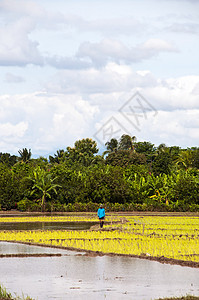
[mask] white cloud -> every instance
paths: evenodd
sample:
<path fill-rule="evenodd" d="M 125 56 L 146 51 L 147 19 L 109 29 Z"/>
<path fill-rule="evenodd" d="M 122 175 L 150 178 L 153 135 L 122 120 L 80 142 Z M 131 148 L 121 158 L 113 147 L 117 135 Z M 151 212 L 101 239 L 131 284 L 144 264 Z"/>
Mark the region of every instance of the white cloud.
<path fill-rule="evenodd" d="M 183 33 L 190 34 L 198 34 L 199 32 L 199 23 L 197 22 L 183 22 L 179 23 L 175 22 L 168 27 L 166 29 L 171 31 L 172 32 L 180 33 L 185 34 Z"/>
<path fill-rule="evenodd" d="M 108 63 L 105 67 L 99 69 L 91 68 L 87 70 L 70 70 L 60 71 L 56 73 L 53 77 L 46 85 L 46 90 L 55 93 L 82 93 L 93 94 L 98 93 L 125 92 L 130 90 L 133 88 L 141 86 L 141 87 L 151 85 L 153 86 L 157 84 L 154 76 L 149 72 L 147 74 L 141 75 L 137 72 L 134 72 L 129 66 L 112 63 Z"/>
<path fill-rule="evenodd" d="M 122 119 L 118 111 L 121 106 L 138 90 L 153 106 L 158 112 L 157 118 L 149 115 L 143 121 L 141 131 L 135 133 L 139 140 L 149 140 L 155 143 L 167 142 L 187 146 L 197 144 L 198 136 L 199 83 L 198 68 L 198 42 L 194 34 L 198 33 L 197 1 L 191 0 L 182 1 L 180 6 L 177 1 L 152 1 L 149 6 L 147 0 L 138 1 L 134 4 L 128 0 L 123 2 L 103 1 L 97 4 L 93 2 L 88 5 L 88 1 L 63 1 L 15 0 L 0 0 L 1 17 L 0 24 L 0 81 L 3 95 L 0 96 L 0 111 L 1 149 L 12 153 L 23 147 L 31 148 L 34 153 L 48 153 L 67 146 L 79 138 L 92 137 L 97 124 L 102 124 L 106 119 L 116 115 L 123 124 L 128 127 L 127 120 Z"/>
<path fill-rule="evenodd" d="M 166 51 L 170 52 L 170 51 L 172 52 L 177 51 L 176 47 L 170 43 L 164 40 L 158 39 L 150 39 L 148 40 L 142 45 L 143 49 L 156 51 L 159 52 L 163 51 L 168 52 Z"/>
<path fill-rule="evenodd" d="M 158 55 L 162 52 L 177 52 L 176 48 L 173 44 L 163 40 L 159 39 L 150 39 L 143 43 L 130 48 L 120 41 L 115 39 L 109 39 L 107 38 L 98 43 L 83 42 L 79 47 L 75 56 L 71 57 L 56 56 L 46 57 L 46 63 L 59 69 L 85 69 L 93 67 L 99 67 L 106 66 L 106 64 L 111 62 L 122 63 L 130 64 L 139 62 L 143 60 L 147 60 Z"/>
<path fill-rule="evenodd" d="M 166 111 L 159 111 L 155 118 L 155 122 L 151 126 L 150 122 L 141 133 L 147 136 L 147 131 L 151 135 L 152 139 L 160 144 L 160 139 L 168 145 L 180 145 L 186 147 L 197 146 L 198 142 L 197 141 L 199 137 L 199 125 L 197 120 L 199 115 L 199 109 L 182 110 L 181 109 L 177 110 L 174 110 L 170 112 Z M 197 135 L 196 132 L 196 126 L 197 128 Z"/>
<path fill-rule="evenodd" d="M 147 25 L 146 23 L 131 15 L 125 18 L 122 18 L 112 17 L 108 19 L 104 19 L 88 20 L 77 18 L 73 20 L 76 22 L 73 22 L 74 26 L 78 28 L 81 31 L 92 31 L 106 33 L 106 35 L 113 36 L 123 35 L 127 36 L 132 35 L 138 35 L 144 31 L 146 32 L 147 30 Z"/>
<path fill-rule="evenodd" d="M 51 94 L 47 92 L 12 96 L 8 95 L 0 96 L 0 125 L 1 149 L 5 149 L 6 152 L 15 153 L 20 149 L 24 147 L 31 148 L 34 154 L 39 153 L 45 155 L 73 144 L 77 140 L 86 137 L 93 137 L 96 132 L 110 117 L 114 116 L 123 126 L 140 140 L 146 140 L 158 144 L 164 142 L 167 144 L 190 146 L 197 145 L 199 130 L 199 112 L 198 95 L 191 93 L 193 87 L 198 83 L 199 77 L 185 77 L 163 81 L 154 77 L 151 73 L 146 71 L 140 72 L 132 72 L 132 69 L 126 65 L 122 66 L 111 63 L 107 67 L 102 70 L 90 70 L 86 73 L 81 71 L 81 79 L 76 73 L 77 79 L 74 83 L 75 71 L 67 72 L 67 78 L 65 72 L 59 72 L 58 82 L 60 82 L 62 76 L 64 76 L 63 82 L 68 83 L 68 87 L 73 83 L 74 92 L 65 94 L 65 89 L 64 85 L 59 87 L 59 93 Z M 147 111 L 145 116 L 141 110 L 137 112 L 143 115 L 139 119 L 139 130 L 127 119 L 119 113 L 120 107 L 125 104 L 137 89 L 152 106 L 156 109 L 157 113 Z M 137 79 L 138 86 L 130 87 L 129 82 L 132 78 Z M 77 89 L 77 85 L 81 88 L 78 96 Z M 153 78 L 153 85 L 151 85 L 151 78 Z M 125 92 L 125 88 L 128 88 L 128 93 Z M 84 85 L 87 81 L 86 91 Z M 116 86 L 117 79 L 119 82 Z"/>
<path fill-rule="evenodd" d="M 5 66 L 17 65 L 22 66 L 29 64 L 43 65 L 43 60 L 38 50 L 38 43 L 29 39 L 28 34 L 32 29 L 33 25 L 30 19 L 25 18 L 19 20 L 14 23 L 9 24 L 4 26 L 0 28 L 0 41 L 1 39 L 0 48 L 0 65 Z"/>
<path fill-rule="evenodd" d="M 65 148 L 73 143 L 78 138 L 82 138 L 89 135 L 88 130 L 94 119 L 93 119 L 98 110 L 97 106 L 92 106 L 80 96 L 72 95 L 49 95 L 44 93 L 36 94 L 32 94 L 7 96 L 0 96 L 0 127 L 1 149 L 5 149 L 6 152 L 17 153 L 18 149 L 24 147 L 31 148 L 33 154 L 42 153 L 49 153 L 59 148 Z"/>
<path fill-rule="evenodd" d="M 199 95 L 199 81 L 198 81 L 193 88 L 192 93 L 195 95 Z"/>
<path fill-rule="evenodd" d="M 35 27 L 41 27 L 41 26 L 47 29 L 55 29 L 60 22 L 64 22 L 66 20 L 61 12 L 54 12 L 56 11 L 51 12 L 47 9 L 49 8 L 44 6 L 46 5 L 42 5 L 41 1 L 38 2 L 33 0 L 34 1 L 28 0 L 1 0 L 0 4 L 0 8 L 2 12 L 3 12 L 5 17 L 6 23 L 9 21 L 12 23 L 24 18 L 28 18 L 34 23 Z"/>
<path fill-rule="evenodd" d="M 28 0 L 1 0 L 0 7 L 1 11 L 3 11 L 5 12 L 19 15 L 40 16 L 42 11 L 42 7 L 37 4 L 36 2 Z"/>
<path fill-rule="evenodd" d="M 97 122 L 95 128 L 94 137 L 99 140 L 101 146 L 107 142 L 112 137 L 119 137 L 123 134 L 129 134 L 136 137 L 138 141 L 149 141 L 157 146 L 162 143 L 164 143 L 169 146 L 175 145 L 176 146 L 187 147 L 198 146 L 199 130 L 198 115 L 199 117 L 199 109 L 194 109 L 190 110 L 182 110 L 164 111 L 160 110 L 155 113 L 152 111 L 145 114 L 146 115 L 139 114 L 139 124 L 137 124 L 133 115 L 129 116 L 129 120 L 128 120 L 116 111 L 113 115 L 110 113 L 99 122 Z M 110 121 L 113 116 L 118 123 L 115 125 Z M 106 136 L 102 134 L 104 128 L 105 128 L 104 133 L 106 133 Z M 108 134 L 110 131 L 113 135 L 112 136 Z M 107 128 L 107 121 L 109 126 Z"/>
<path fill-rule="evenodd" d="M 148 59 L 152 57 L 156 56 L 162 52 L 178 52 L 175 46 L 168 42 L 160 39 L 150 39 L 143 43 L 133 47 L 129 48 L 121 42 L 117 40 L 109 39 L 104 39 L 98 43 L 85 42 L 80 45 L 77 54 L 78 57 L 85 58 L 90 58 L 92 62 L 96 65 L 104 65 L 110 61 L 131 63 L 135 62 L 139 62 L 145 59 Z"/>
<path fill-rule="evenodd" d="M 15 125 L 9 122 L 1 124 L 0 125 L 0 129 L 1 135 L 0 133 L 1 138 L 15 138 L 13 139 L 23 138 L 23 137 L 25 133 L 28 128 L 28 124 L 27 123 L 22 121 L 16 124 Z"/>
<path fill-rule="evenodd" d="M 51 24 L 53 20 L 53 28 L 55 29 L 58 24 L 66 25 L 68 29 L 72 28 L 80 32 L 84 31 L 89 32 L 100 32 L 112 35 L 114 34 L 116 35 L 120 34 L 125 35 L 133 34 L 138 34 L 142 31 L 147 29 L 146 24 L 133 16 L 132 15 L 125 18 L 118 17 L 104 18 L 96 18 L 89 20 L 81 15 L 81 11 L 78 10 L 74 13 L 70 13 L 70 9 L 66 9 L 60 10 L 58 5 L 53 11 L 50 4 L 47 9 L 41 1 L 21 0 L 1 0 L 0 7 L 1 11 L 9 14 L 13 17 L 18 17 L 28 16 L 35 19 L 41 23 L 49 28 L 51 27 L 50 22 Z"/>
<path fill-rule="evenodd" d="M 52 66 L 58 69 L 75 69 L 77 70 L 82 69 L 86 69 L 92 67 L 92 64 L 89 62 L 85 60 L 82 60 L 76 57 L 65 57 L 56 55 L 56 56 L 47 57 L 45 58 L 45 62 L 51 66 Z"/>

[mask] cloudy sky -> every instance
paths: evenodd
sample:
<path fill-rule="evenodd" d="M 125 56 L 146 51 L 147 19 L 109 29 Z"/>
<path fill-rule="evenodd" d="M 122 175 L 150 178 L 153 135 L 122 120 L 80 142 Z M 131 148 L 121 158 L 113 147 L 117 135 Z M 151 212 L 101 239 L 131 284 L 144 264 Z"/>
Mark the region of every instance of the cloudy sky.
<path fill-rule="evenodd" d="M 119 138 L 124 132 L 137 137 L 137 141 L 150 141 L 157 146 L 161 143 L 171 146 L 177 145 L 183 148 L 198 146 L 199 132 L 199 0 L 191 0 L 77 0 L 73 1 L 65 0 L 0 0 L 0 151 L 18 155 L 18 150 L 26 147 L 32 150 L 33 156 L 47 156 L 57 151 L 73 145 L 76 140 L 88 137 L 97 141 L 100 149 L 104 148 L 104 144 L 113 137 Z"/>

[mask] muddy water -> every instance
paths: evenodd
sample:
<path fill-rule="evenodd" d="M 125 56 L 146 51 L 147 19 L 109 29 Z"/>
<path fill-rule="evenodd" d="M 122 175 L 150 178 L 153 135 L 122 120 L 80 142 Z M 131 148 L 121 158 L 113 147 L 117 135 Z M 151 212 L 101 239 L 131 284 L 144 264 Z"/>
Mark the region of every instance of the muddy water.
<path fill-rule="evenodd" d="M 88 300 L 99 299 L 106 299 L 115 300 L 119 299 L 138 300 L 149 300 L 169 296 L 175 296 L 191 294 L 199 297 L 199 269 L 194 269 L 186 267 L 166 265 L 151 261 L 124 257 L 113 257 L 105 256 L 89 257 L 81 253 L 71 251 L 16 244 L 0 242 L 0 246 L 1 252 L 6 253 L 42 253 L 63 253 L 62 257 L 42 257 L 12 258 L 0 258 L 0 282 L 11 292 L 20 295 L 23 293 L 39 300 L 68 299 L 84 299 Z"/>
<path fill-rule="evenodd" d="M 3 254 L 36 254 L 53 253 L 53 254 L 57 253 L 66 254 L 66 250 L 57 248 L 44 247 L 38 246 L 31 246 L 23 244 L 18 243 L 6 242 L 0 242 L 0 255 Z M 78 253 L 79 252 L 71 251 L 70 250 L 70 255 Z M 1 265 L 1 259 L 0 261 L 0 267 Z"/>
<path fill-rule="evenodd" d="M 90 229 L 91 226 L 96 224 L 96 222 L 19 222 L 21 223 L 14 222 L 2 223 L 4 222 L 0 223 L 0 230 L 86 230 Z"/>

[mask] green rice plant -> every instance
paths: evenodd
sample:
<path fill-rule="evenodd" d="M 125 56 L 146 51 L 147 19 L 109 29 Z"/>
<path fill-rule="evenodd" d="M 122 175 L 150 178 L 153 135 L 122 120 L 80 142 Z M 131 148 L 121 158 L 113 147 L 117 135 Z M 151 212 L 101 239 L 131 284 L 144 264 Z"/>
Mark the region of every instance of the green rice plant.
<path fill-rule="evenodd" d="M 28 231 L 0 231 L 0 240 L 25 242 L 37 244 L 45 244 L 45 245 L 71 248 L 108 253 L 131 255 L 137 255 L 157 257 L 163 257 L 187 261 L 199 262 L 199 217 L 186 217 L 133 216 L 124 217 L 116 216 L 114 220 L 120 220 L 120 223 L 112 224 L 106 224 L 102 230 L 68 231 L 64 230 Z M 72 221 L 82 219 L 75 216 L 69 218 Z M 61 219 L 63 222 L 63 217 L 56 217 L 56 221 Z M 88 214 L 85 219 L 92 220 L 93 216 L 89 218 Z"/>

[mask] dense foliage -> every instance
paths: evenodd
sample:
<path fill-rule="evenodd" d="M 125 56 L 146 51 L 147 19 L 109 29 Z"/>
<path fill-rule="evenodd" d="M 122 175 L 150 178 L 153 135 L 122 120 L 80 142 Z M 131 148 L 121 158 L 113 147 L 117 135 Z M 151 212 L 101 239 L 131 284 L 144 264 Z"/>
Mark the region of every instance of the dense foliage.
<path fill-rule="evenodd" d="M 43 157 L 35 159 L 31 158 L 32 154 L 30 149 L 19 150 L 19 157 L 4 153 L 0 153 L 0 208 L 38 211 L 42 210 L 53 211 L 90 211 L 96 208 L 102 201 L 108 210 L 138 210 L 195 211 L 199 210 L 199 147 L 183 149 L 177 146 L 167 147 L 164 143 L 156 147 L 149 142 L 135 142 L 135 137 L 123 135 L 120 140 L 112 139 L 106 143 L 107 150 L 99 156 L 96 142 L 88 138 L 76 141 L 74 147 L 58 150 L 56 154 L 48 159 Z"/>

